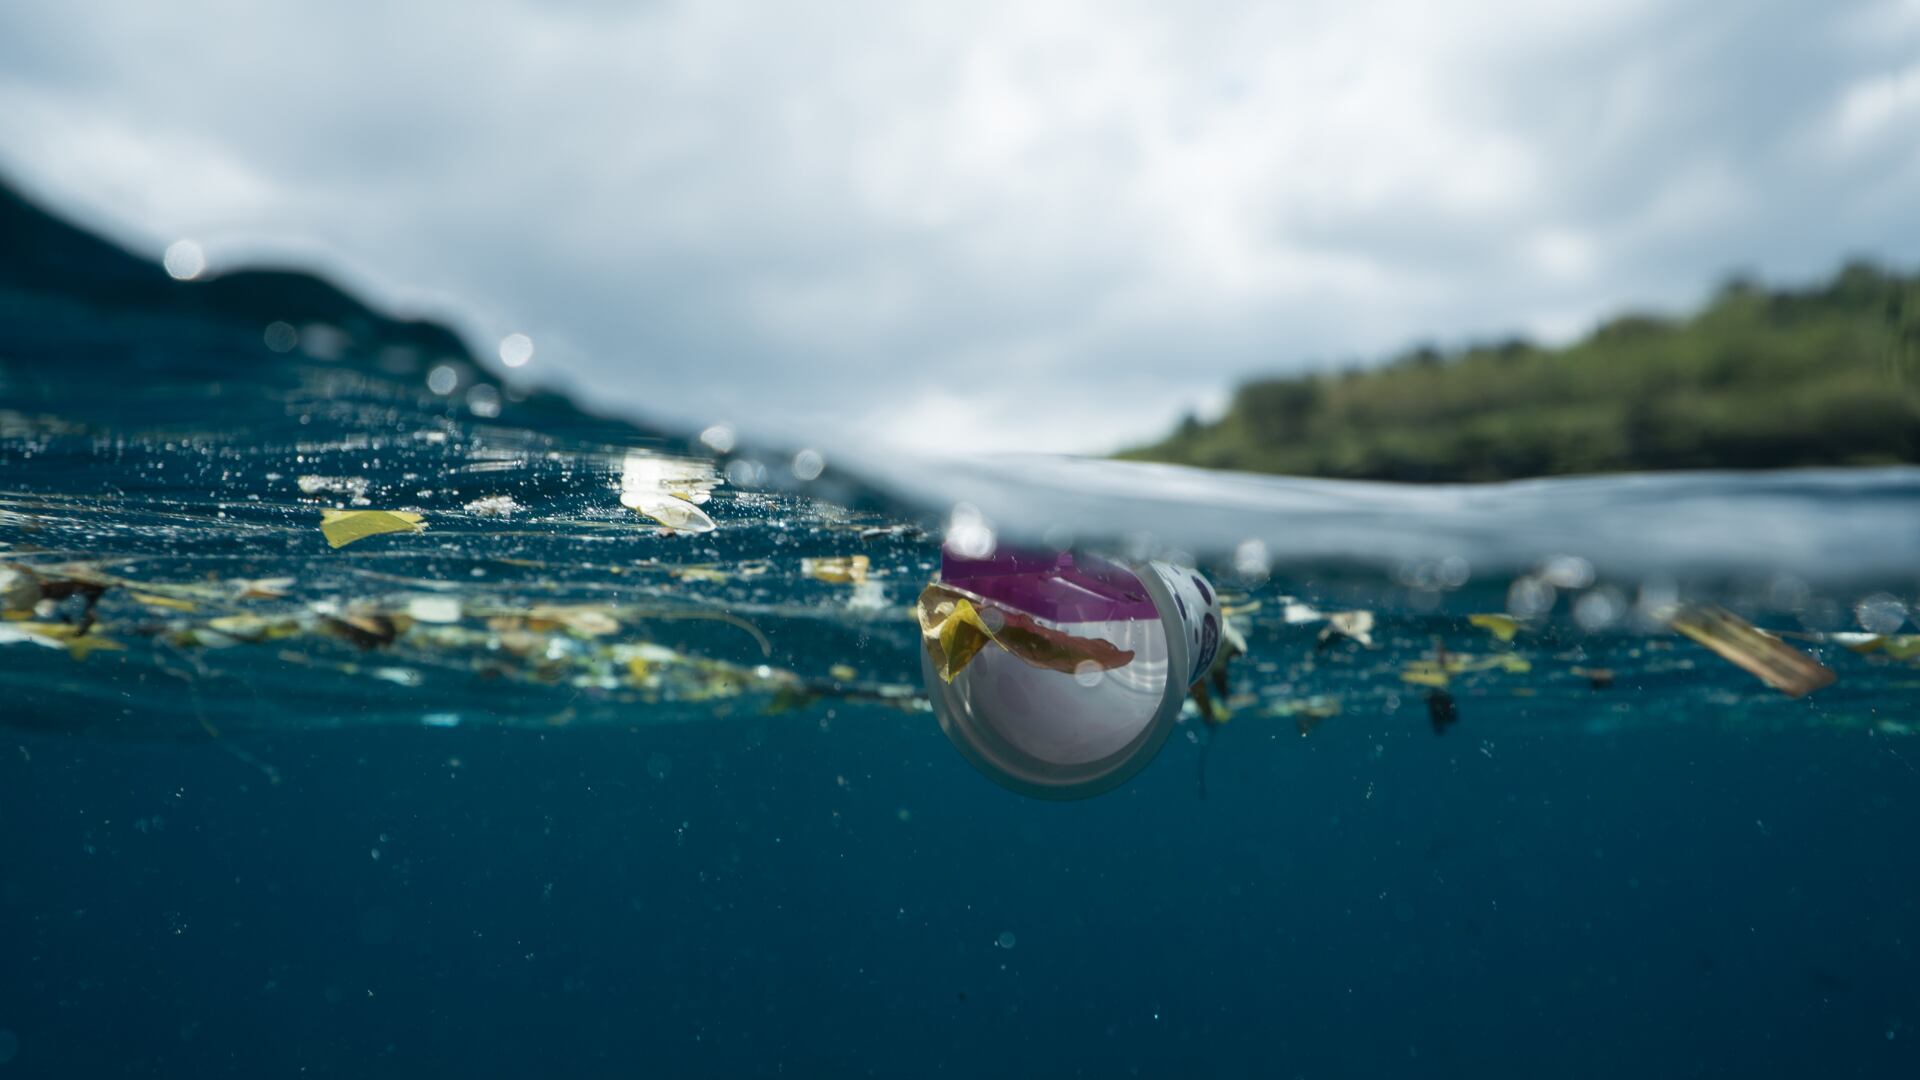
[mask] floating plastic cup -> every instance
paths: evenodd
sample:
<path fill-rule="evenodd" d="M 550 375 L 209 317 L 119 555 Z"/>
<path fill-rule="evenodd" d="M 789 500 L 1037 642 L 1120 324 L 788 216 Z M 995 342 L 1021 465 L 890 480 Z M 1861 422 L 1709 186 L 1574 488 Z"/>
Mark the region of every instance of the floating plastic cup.
<path fill-rule="evenodd" d="M 1152 760 L 1176 724 L 1188 688 L 1208 671 L 1220 644 L 1222 618 L 1214 591 L 1199 574 L 1152 561 L 1134 569 L 1091 556 L 1002 550 L 988 559 L 968 559 L 944 552 L 940 577 L 923 597 L 923 674 L 942 730 L 969 761 L 995 781 L 1022 794 L 1051 799 L 1078 799 L 1102 793 L 1123 784 Z M 939 630 L 947 620 L 963 620 L 967 626 Z"/>

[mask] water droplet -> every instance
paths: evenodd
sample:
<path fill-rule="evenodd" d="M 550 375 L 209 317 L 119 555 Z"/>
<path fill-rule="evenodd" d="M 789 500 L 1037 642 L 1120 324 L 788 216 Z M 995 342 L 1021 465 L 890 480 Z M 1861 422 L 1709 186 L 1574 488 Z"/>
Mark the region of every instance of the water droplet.
<path fill-rule="evenodd" d="M 530 337 L 522 333 L 510 333 L 501 340 L 498 349 L 498 354 L 503 364 L 510 368 L 518 368 L 528 363 L 534 353 L 534 346 Z"/>
<path fill-rule="evenodd" d="M 953 554 L 962 558 L 983 559 L 991 557 L 997 546 L 996 534 L 979 510 L 970 504 L 961 503 L 954 506 L 946 532 L 946 547 Z"/>
<path fill-rule="evenodd" d="M 1000 932 L 995 943 L 997 947 L 1007 950 L 1013 949 L 1017 943 L 1017 939 L 1015 935 L 1011 930 Z"/>
<path fill-rule="evenodd" d="M 791 467 L 795 477 L 803 482 L 815 480 L 824 471 L 824 458 L 818 451 L 811 449 L 804 449 L 795 454 Z"/>
<path fill-rule="evenodd" d="M 729 453 L 736 444 L 736 432 L 731 426 L 721 423 L 712 425 L 703 430 L 699 437 L 701 442 L 716 453 Z"/>
<path fill-rule="evenodd" d="M 490 419 L 498 417 L 501 411 L 501 398 L 495 387 L 485 384 L 478 384 L 469 389 L 466 396 L 466 402 L 469 409 L 477 418 Z"/>
<path fill-rule="evenodd" d="M 1098 686 L 1106 674 L 1099 664 L 1090 660 L 1085 660 L 1076 665 L 1074 672 L 1074 679 L 1080 686 L 1090 688 Z"/>
<path fill-rule="evenodd" d="M 459 374 L 452 366 L 443 364 L 432 369 L 427 378 L 427 386 L 433 393 L 443 396 L 451 394 L 459 383 Z"/>
<path fill-rule="evenodd" d="M 1906 605 L 1897 597 L 1887 593 L 1877 593 L 1864 598 L 1855 606 L 1855 613 L 1862 628 L 1871 634 L 1893 634 L 1900 630 L 1908 615 Z"/>
<path fill-rule="evenodd" d="M 268 348 L 277 353 L 288 353 L 299 344 L 299 334 L 295 327 L 285 321 L 276 321 L 267 325 L 263 334 L 263 341 Z"/>
<path fill-rule="evenodd" d="M 207 267 L 204 252 L 198 244 L 190 240 L 181 239 L 168 246 L 163 256 L 163 265 L 169 275 L 177 280 L 192 280 L 200 276 Z"/>

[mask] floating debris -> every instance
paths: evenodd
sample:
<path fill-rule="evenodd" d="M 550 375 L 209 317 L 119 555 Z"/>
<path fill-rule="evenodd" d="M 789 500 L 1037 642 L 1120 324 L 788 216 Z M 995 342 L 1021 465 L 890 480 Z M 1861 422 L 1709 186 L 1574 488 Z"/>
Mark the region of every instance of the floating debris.
<path fill-rule="evenodd" d="M 330 547 L 337 549 L 371 536 L 403 532 L 418 532 L 422 530 L 424 518 L 420 513 L 403 511 L 365 510 L 342 510 L 329 508 L 322 511 L 323 518 L 321 529 Z"/>
<path fill-rule="evenodd" d="M 1586 679 L 1592 689 L 1599 690 L 1611 688 L 1615 680 L 1615 671 L 1605 668 L 1588 668 L 1575 666 L 1571 670 L 1572 675 Z"/>
<path fill-rule="evenodd" d="M 1300 735 L 1304 737 L 1326 720 L 1340 715 L 1343 708 L 1341 698 L 1324 695 L 1315 695 L 1307 698 L 1282 701 L 1269 706 L 1267 713 L 1277 717 L 1294 719 Z"/>
<path fill-rule="evenodd" d="M 291 576 L 259 579 L 234 579 L 228 583 L 234 596 L 239 599 L 266 599 L 273 600 L 284 599 L 296 582 Z"/>
<path fill-rule="evenodd" d="M 1371 635 L 1375 622 L 1374 612 L 1363 610 L 1337 612 L 1327 616 L 1327 627 L 1320 632 L 1318 643 L 1323 648 L 1340 638 L 1351 640 L 1368 649 L 1376 647 Z"/>
<path fill-rule="evenodd" d="M 700 534 L 714 531 L 718 526 L 699 506 L 709 501 L 713 487 L 719 482 L 709 461 L 674 458 L 637 451 L 627 453 L 622 462 L 620 480 L 620 502 L 629 509 L 650 518 L 674 532 Z"/>
<path fill-rule="evenodd" d="M 354 505 L 365 505 L 370 486 L 367 478 L 359 476 L 347 477 L 334 477 L 314 475 L 306 475 L 298 478 L 296 482 L 299 490 L 306 495 L 330 494 L 347 496 Z"/>
<path fill-rule="evenodd" d="M 476 499 L 465 504 L 465 509 L 470 513 L 483 517 L 504 518 L 526 509 L 509 495 L 497 495 Z"/>
<path fill-rule="evenodd" d="M 1847 632 L 1828 634 L 1826 639 L 1842 645 L 1856 654 L 1865 655 L 1881 654 L 1895 660 L 1906 661 L 1920 659 L 1920 634 L 1897 635 Z"/>
<path fill-rule="evenodd" d="M 925 647 L 943 680 L 950 683 L 987 644 L 992 643 L 1033 666 L 1076 675 L 1089 669 L 1107 672 L 1132 662 L 1135 654 L 1102 639 L 1077 637 L 1042 625 L 1026 615 L 989 606 L 985 609 L 992 618 L 992 626 L 977 605 L 985 602 L 941 585 L 929 585 L 921 594 L 916 608 Z"/>
<path fill-rule="evenodd" d="M 1504 614 L 1474 614 L 1467 617 L 1471 625 L 1486 630 L 1502 643 L 1511 643 L 1522 625 L 1519 620 Z"/>
<path fill-rule="evenodd" d="M 1441 689 L 1449 685 L 1454 677 L 1478 672 L 1495 671 L 1511 674 L 1526 674 L 1532 670 L 1531 662 L 1516 653 L 1504 652 L 1481 656 L 1438 649 L 1435 658 L 1417 660 L 1405 666 L 1399 676 L 1402 681 Z"/>
<path fill-rule="evenodd" d="M 848 556 L 839 556 L 802 559 L 801 568 L 803 575 L 824 582 L 836 584 L 860 584 L 866 582 L 870 568 L 870 557 L 863 554 Z"/>
<path fill-rule="evenodd" d="M 25 569 L 0 565 L 0 612 L 31 612 L 39 602 L 43 594 L 37 576 Z"/>
<path fill-rule="evenodd" d="M 715 531 L 717 524 L 696 505 L 674 495 L 656 492 L 636 492 L 622 492 L 621 501 L 624 506 L 654 520 L 672 531 L 698 534 Z"/>
<path fill-rule="evenodd" d="M 1710 605 L 1684 605 L 1667 614 L 1665 621 L 1671 628 L 1695 641 L 1789 696 L 1796 698 L 1833 683 L 1837 677 L 1831 669 L 1723 608 Z"/>

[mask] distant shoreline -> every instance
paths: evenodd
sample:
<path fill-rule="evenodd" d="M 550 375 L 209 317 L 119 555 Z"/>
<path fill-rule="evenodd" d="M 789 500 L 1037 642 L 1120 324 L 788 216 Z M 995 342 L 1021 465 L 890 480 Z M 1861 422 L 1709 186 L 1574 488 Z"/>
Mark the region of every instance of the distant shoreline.
<path fill-rule="evenodd" d="M 1768 289 L 1742 278 L 1726 283 L 1702 311 L 1682 319 L 1624 314 L 1567 347 L 1544 348 L 1516 339 L 1449 352 L 1418 347 L 1379 369 L 1257 380 L 1239 387 L 1222 418 L 1208 423 L 1190 417 L 1165 439 L 1116 454 L 1119 458 L 1291 475 L 1422 482 L 1485 481 L 1566 475 L 1690 469 L 1754 470 L 1814 466 L 1887 465 L 1920 461 L 1920 274 L 1905 275 L 1865 262 L 1852 262 L 1824 284 L 1801 290 Z"/>

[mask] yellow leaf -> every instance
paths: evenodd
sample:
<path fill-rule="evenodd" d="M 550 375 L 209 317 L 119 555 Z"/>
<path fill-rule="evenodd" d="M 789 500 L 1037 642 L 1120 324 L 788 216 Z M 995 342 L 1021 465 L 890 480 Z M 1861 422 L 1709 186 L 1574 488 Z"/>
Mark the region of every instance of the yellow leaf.
<path fill-rule="evenodd" d="M 323 509 L 321 529 L 330 547 L 336 549 L 365 538 L 388 533 L 422 531 L 423 514 L 405 511 Z"/>
<path fill-rule="evenodd" d="M 1400 678 L 1406 682 L 1438 688 L 1445 688 L 1450 683 L 1450 675 L 1441 665 L 1433 661 L 1423 660 L 1408 665 L 1400 674 Z"/>
<path fill-rule="evenodd" d="M 1489 631 L 1495 638 L 1504 643 L 1508 643 L 1513 640 L 1520 626 L 1519 622 L 1511 616 L 1500 614 L 1476 614 L 1468 616 L 1471 625 Z"/>
<path fill-rule="evenodd" d="M 843 682 L 850 682 L 856 679 L 858 674 L 855 668 L 845 664 L 837 664 L 829 667 L 829 675 L 836 680 Z"/>

